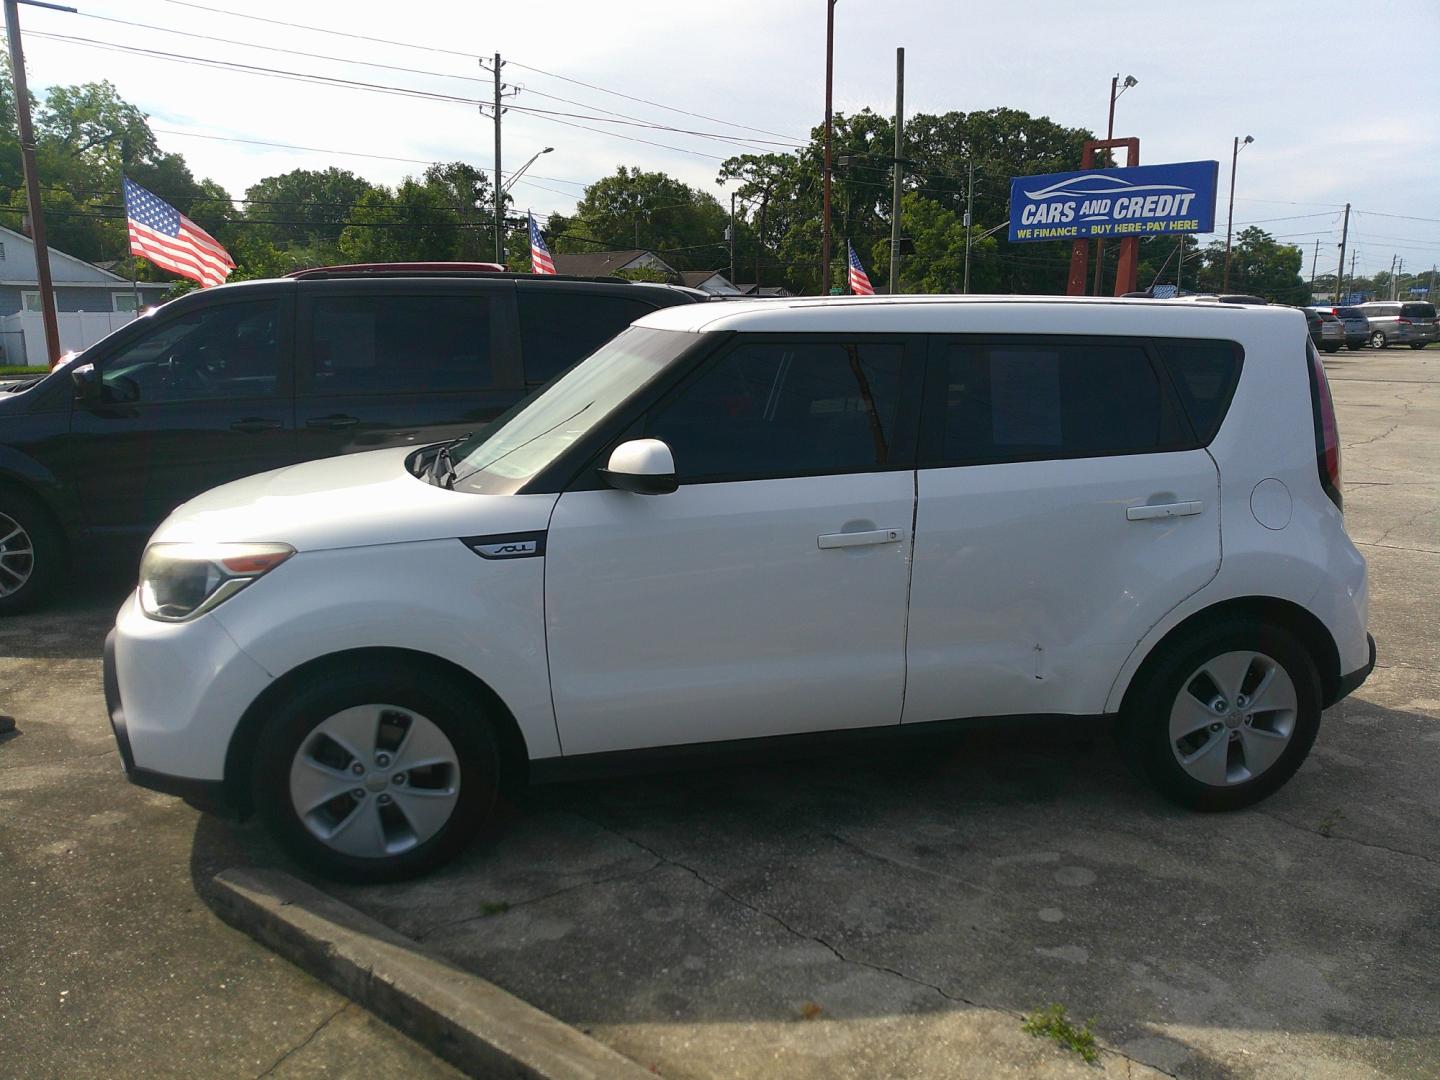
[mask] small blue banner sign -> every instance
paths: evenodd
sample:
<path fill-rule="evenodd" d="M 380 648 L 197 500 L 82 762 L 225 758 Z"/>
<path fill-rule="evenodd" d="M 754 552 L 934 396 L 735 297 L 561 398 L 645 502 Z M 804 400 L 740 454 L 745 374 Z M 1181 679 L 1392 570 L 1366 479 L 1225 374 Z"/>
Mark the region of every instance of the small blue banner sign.
<path fill-rule="evenodd" d="M 1011 178 L 1009 241 L 1029 242 L 1213 232 L 1218 172 L 1217 161 L 1200 161 Z"/>

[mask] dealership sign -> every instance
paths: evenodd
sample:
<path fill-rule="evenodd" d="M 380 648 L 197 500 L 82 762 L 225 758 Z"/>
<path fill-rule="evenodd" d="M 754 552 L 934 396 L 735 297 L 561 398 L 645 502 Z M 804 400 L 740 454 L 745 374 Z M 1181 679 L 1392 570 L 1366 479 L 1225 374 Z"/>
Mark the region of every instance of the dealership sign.
<path fill-rule="evenodd" d="M 1009 237 L 1011 242 L 1045 241 L 1211 232 L 1214 226 L 1218 165 L 1216 161 L 1193 162 L 1084 171 L 1015 178 L 1011 182 Z"/>

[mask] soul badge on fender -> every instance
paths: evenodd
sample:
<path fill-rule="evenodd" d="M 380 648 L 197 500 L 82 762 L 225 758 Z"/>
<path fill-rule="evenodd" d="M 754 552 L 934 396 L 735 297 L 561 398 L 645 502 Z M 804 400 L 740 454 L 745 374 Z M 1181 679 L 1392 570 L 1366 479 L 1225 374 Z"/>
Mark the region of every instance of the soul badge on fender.
<path fill-rule="evenodd" d="M 461 538 L 462 542 L 483 558 L 493 560 L 537 557 L 544 555 L 546 534 L 542 532 L 467 537 Z"/>

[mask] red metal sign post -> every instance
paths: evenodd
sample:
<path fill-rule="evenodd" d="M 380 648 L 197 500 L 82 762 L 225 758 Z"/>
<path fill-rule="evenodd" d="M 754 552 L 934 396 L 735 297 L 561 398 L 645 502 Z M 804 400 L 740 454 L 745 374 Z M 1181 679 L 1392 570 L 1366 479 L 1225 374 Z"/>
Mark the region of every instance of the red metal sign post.
<path fill-rule="evenodd" d="M 1138 266 L 1138 236 L 1121 239 L 1114 295 L 1119 296 L 1136 289 Z M 1071 261 L 1066 295 L 1085 295 L 1091 239 L 1087 238 L 1073 240 Z M 1127 150 L 1127 166 L 1139 166 L 1139 139 L 1127 138 L 1085 141 L 1080 168 L 1087 170 L 1093 168 L 1095 151 L 1123 147 Z"/>

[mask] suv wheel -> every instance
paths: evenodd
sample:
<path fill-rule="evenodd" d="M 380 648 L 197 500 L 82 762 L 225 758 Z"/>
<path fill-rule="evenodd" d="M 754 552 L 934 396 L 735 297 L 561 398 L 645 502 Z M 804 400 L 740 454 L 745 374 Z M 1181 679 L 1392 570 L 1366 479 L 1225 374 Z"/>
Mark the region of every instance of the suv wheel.
<path fill-rule="evenodd" d="M 1351 350 L 1361 350 L 1364 346 L 1364 341 L 1347 341 L 1347 347 Z"/>
<path fill-rule="evenodd" d="M 305 685 L 275 710 L 260 732 L 253 779 L 255 807 L 273 837 L 302 865 L 336 879 L 368 882 L 397 880 L 426 872 L 455 856 L 493 813 L 499 776 L 500 751 L 484 704 L 462 683 L 416 667 L 393 664 L 352 672 L 334 672 Z"/>
<path fill-rule="evenodd" d="M 1321 685 L 1315 665 L 1305 648 L 1288 631 L 1258 623 L 1235 621 L 1199 632 L 1175 644 L 1132 690 L 1120 728 L 1130 762 L 1165 796 L 1182 805 L 1200 810 L 1231 810 L 1251 805 L 1277 790 L 1294 774 L 1306 757 L 1318 731 L 1321 713 Z"/>
<path fill-rule="evenodd" d="M 1336 344 L 1327 344 L 1323 346 L 1323 351 L 1328 354 L 1332 354 L 1338 352 L 1341 347 L 1337 342 Z"/>
<path fill-rule="evenodd" d="M 45 512 L 28 497 L 7 491 L 0 494 L 0 614 L 16 613 L 31 607 L 57 580 L 64 554 L 59 532 Z"/>
<path fill-rule="evenodd" d="M 1387 339 L 1385 334 L 1381 331 L 1376 331 L 1371 334 L 1370 341 L 1372 346 L 1377 349 L 1383 349 L 1387 347 Z"/>

